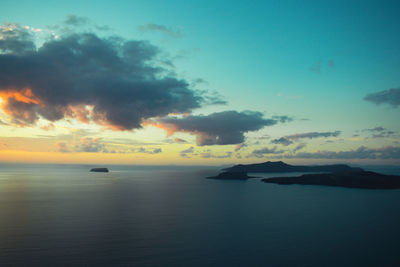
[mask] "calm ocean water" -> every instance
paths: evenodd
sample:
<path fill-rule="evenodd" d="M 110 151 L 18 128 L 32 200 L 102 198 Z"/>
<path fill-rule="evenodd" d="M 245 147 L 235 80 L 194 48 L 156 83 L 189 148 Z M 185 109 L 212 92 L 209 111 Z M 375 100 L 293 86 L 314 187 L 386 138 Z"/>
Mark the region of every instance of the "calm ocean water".
<path fill-rule="evenodd" d="M 263 183 L 258 179 L 243 181 L 223 181 L 203 179 L 217 173 L 217 169 L 209 167 L 146 167 L 108 166 L 111 173 L 91 173 L 87 171 L 94 166 L 74 165 L 34 165 L 0 164 L 0 266 L 209 266 L 400 266 L 400 190 L 370 190 L 298 185 L 285 186 Z M 382 172 L 400 174 L 400 168 L 378 168 Z"/>

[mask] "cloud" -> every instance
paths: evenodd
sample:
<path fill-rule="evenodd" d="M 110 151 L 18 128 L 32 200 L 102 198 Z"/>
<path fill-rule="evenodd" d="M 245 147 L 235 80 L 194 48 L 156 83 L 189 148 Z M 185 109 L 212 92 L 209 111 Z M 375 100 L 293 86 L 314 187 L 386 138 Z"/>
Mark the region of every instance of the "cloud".
<path fill-rule="evenodd" d="M 0 96 L 3 100 L 1 107 L 5 113 L 12 117 L 12 122 L 24 126 L 34 125 L 40 117 L 52 122 L 66 118 L 74 118 L 86 123 L 91 122 L 116 130 L 128 130 L 141 128 L 143 121 L 150 118 L 166 116 L 171 113 L 178 114 L 189 113 L 203 104 L 203 97 L 189 87 L 189 82 L 178 78 L 172 73 L 155 64 L 160 49 L 145 41 L 127 40 L 117 37 L 101 37 L 93 33 L 67 33 L 59 38 L 46 40 L 41 47 L 36 48 L 33 33 L 16 24 L 7 24 L 0 27 Z M 80 24 L 79 19 L 69 17 L 70 23 Z"/>
<path fill-rule="evenodd" d="M 187 141 L 183 139 L 179 138 L 175 138 L 174 141 L 177 143 L 187 143 Z"/>
<path fill-rule="evenodd" d="M 68 148 L 67 149 L 67 144 L 64 142 L 56 142 L 56 147 L 58 152 L 61 152 L 66 153 L 70 152 Z"/>
<path fill-rule="evenodd" d="M 141 147 L 138 149 L 132 149 L 132 152 L 138 153 L 153 154 L 158 154 L 162 152 L 162 149 L 160 148 L 144 149 L 146 148 Z"/>
<path fill-rule="evenodd" d="M 90 20 L 88 18 L 74 15 L 67 15 L 67 17 L 65 21 L 64 22 L 65 24 L 76 27 L 82 26 L 88 24 Z"/>
<path fill-rule="evenodd" d="M 176 132 L 184 132 L 196 135 L 196 141 L 198 146 L 211 145 L 218 145 L 239 144 L 244 142 L 245 138 L 244 134 L 247 132 L 259 130 L 266 126 L 271 126 L 283 121 L 287 121 L 286 116 L 282 116 L 283 118 L 277 116 L 273 118 L 267 119 L 263 118 L 263 114 L 259 112 L 249 111 L 240 112 L 234 111 L 225 111 L 223 112 L 218 112 L 207 115 L 191 115 L 184 117 L 167 117 L 156 120 L 150 120 L 148 123 L 152 125 L 163 129 L 167 131 L 168 135 L 171 135 Z"/>
<path fill-rule="evenodd" d="M 312 132 L 297 134 L 285 136 L 285 138 L 292 140 L 296 140 L 306 138 L 310 139 L 324 137 L 324 138 L 331 137 L 336 137 L 340 135 L 341 133 L 341 131 L 336 131 L 332 132 Z"/>
<path fill-rule="evenodd" d="M 141 32 L 160 32 L 165 34 L 171 37 L 175 38 L 179 38 L 183 37 L 183 33 L 182 32 L 178 30 L 174 30 L 166 26 L 158 24 L 149 23 L 149 24 L 140 25 L 137 29 Z"/>
<path fill-rule="evenodd" d="M 271 140 L 271 143 L 276 144 L 280 144 L 286 146 L 290 145 L 294 142 L 285 137 L 280 137 L 282 138 L 276 139 Z"/>
<path fill-rule="evenodd" d="M 40 127 L 41 129 L 46 131 L 50 131 L 55 129 L 55 125 L 52 123 L 50 123 L 46 125 Z"/>
<path fill-rule="evenodd" d="M 370 137 L 375 138 L 383 138 L 392 137 L 396 134 L 395 133 L 394 131 L 384 131 L 382 132 L 381 132 L 377 134 L 374 134 Z"/>
<path fill-rule="evenodd" d="M 293 153 L 295 153 L 300 150 L 306 147 L 308 145 L 305 143 L 301 143 L 299 144 L 293 149 Z"/>
<path fill-rule="evenodd" d="M 318 74 L 320 74 L 321 70 L 321 62 L 322 64 L 321 60 L 318 60 L 309 67 L 309 70 Z"/>
<path fill-rule="evenodd" d="M 400 88 L 393 88 L 391 89 L 382 91 L 375 93 L 368 94 L 368 95 L 364 97 L 364 100 L 374 103 L 377 105 L 382 104 L 388 104 L 394 107 L 398 107 L 400 104 Z"/>
<path fill-rule="evenodd" d="M 248 146 L 244 143 L 242 143 L 237 145 L 236 144 L 234 151 L 236 152 L 240 150 L 245 147 L 246 147 Z"/>
<path fill-rule="evenodd" d="M 79 143 L 75 144 L 74 149 L 77 152 L 100 152 L 107 153 L 108 151 L 105 146 L 104 143 L 101 142 L 101 138 L 94 138 L 86 137 L 82 137 L 81 139 L 80 137 Z"/>
<path fill-rule="evenodd" d="M 4 54 L 15 55 L 19 55 L 34 51 L 36 47 L 32 41 L 32 34 L 28 29 L 21 27 L 17 24 L 11 23 L 7 23 L 0 26 L 0 51 Z"/>
<path fill-rule="evenodd" d="M 56 25 L 48 25 L 47 28 L 51 30 L 54 35 L 54 30 L 56 30 L 60 33 L 64 34 L 65 33 L 70 33 L 77 30 L 90 31 L 96 30 L 99 31 L 103 31 L 103 32 L 111 30 L 111 28 L 105 25 L 98 25 L 92 22 L 89 18 L 81 16 L 79 16 L 71 14 L 72 15 L 67 15 L 65 20 L 60 24 Z"/>
<path fill-rule="evenodd" d="M 330 59 L 325 62 L 327 63 L 323 62 L 325 61 L 319 60 L 312 64 L 309 68 L 309 70 L 318 74 L 320 74 L 323 66 L 324 66 L 324 69 L 326 65 L 329 68 L 334 68 L 336 64 L 334 60 L 332 59 Z"/>
<path fill-rule="evenodd" d="M 288 116 L 272 116 L 272 119 L 278 121 L 276 122 L 284 123 L 293 121 L 293 118 Z"/>
<path fill-rule="evenodd" d="M 296 140 L 303 139 L 308 139 L 319 138 L 324 137 L 322 138 L 332 137 L 336 137 L 340 135 L 342 131 L 335 131 L 333 132 L 312 132 L 296 134 L 286 136 L 276 139 L 271 140 L 271 143 L 276 144 L 280 144 L 286 146 L 293 144 L 293 140 L 298 141 Z"/>
<path fill-rule="evenodd" d="M 308 152 L 298 153 L 295 155 L 288 155 L 283 157 L 290 158 L 295 158 L 318 159 L 400 159 L 400 147 L 396 147 L 390 146 L 379 148 L 369 148 L 362 146 L 355 150 L 341 151 L 337 152 L 333 151 L 320 151 L 309 153 Z"/>
<path fill-rule="evenodd" d="M 252 157 L 262 158 L 263 157 L 267 154 L 281 154 L 285 152 L 284 150 L 278 150 L 276 146 L 275 146 L 272 148 L 264 147 L 264 148 L 252 150 L 254 151 L 250 154 L 246 156 L 247 158 Z"/>
<path fill-rule="evenodd" d="M 190 148 L 183 150 L 180 152 L 180 156 L 182 157 L 189 158 L 189 155 L 187 154 L 191 154 L 194 153 L 194 147 L 190 147 Z"/>
<path fill-rule="evenodd" d="M 217 92 L 213 90 L 198 90 L 198 91 L 202 96 L 203 94 L 203 103 L 207 105 L 227 105 L 228 103 L 224 98 L 223 96 L 222 96 Z"/>
<path fill-rule="evenodd" d="M 202 153 L 199 155 L 203 158 L 213 158 L 220 159 L 227 158 L 231 158 L 233 154 L 232 152 L 226 152 L 226 153 L 222 155 L 218 155 L 210 153 L 211 152 L 205 152 L 207 153 Z"/>
<path fill-rule="evenodd" d="M 377 127 L 368 129 L 363 129 L 362 131 L 376 132 L 380 132 L 386 130 L 386 129 L 380 126 Z"/>
<path fill-rule="evenodd" d="M 361 131 L 365 132 L 369 132 L 372 133 L 371 138 L 382 138 L 391 137 L 395 135 L 395 132 L 387 129 L 380 126 L 377 127 L 368 129 L 364 129 Z"/>

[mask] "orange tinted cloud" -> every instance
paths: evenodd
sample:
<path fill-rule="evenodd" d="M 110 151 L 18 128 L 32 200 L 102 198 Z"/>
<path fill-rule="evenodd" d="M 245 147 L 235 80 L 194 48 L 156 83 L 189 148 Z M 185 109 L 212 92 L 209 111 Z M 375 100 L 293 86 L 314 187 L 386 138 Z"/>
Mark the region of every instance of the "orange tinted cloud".
<path fill-rule="evenodd" d="M 165 123 L 151 121 L 147 121 L 143 123 L 143 126 L 153 126 L 161 129 L 165 131 L 166 132 L 168 137 L 172 136 L 173 134 L 179 130 L 178 127 L 173 124 Z"/>
<path fill-rule="evenodd" d="M 21 102 L 29 104 L 29 103 L 38 104 L 40 103 L 40 100 L 35 96 L 30 88 L 25 88 L 19 91 L 15 90 L 0 91 L 0 96 L 3 100 L 3 102 L 7 102 L 9 98 L 12 98 L 19 102 Z"/>

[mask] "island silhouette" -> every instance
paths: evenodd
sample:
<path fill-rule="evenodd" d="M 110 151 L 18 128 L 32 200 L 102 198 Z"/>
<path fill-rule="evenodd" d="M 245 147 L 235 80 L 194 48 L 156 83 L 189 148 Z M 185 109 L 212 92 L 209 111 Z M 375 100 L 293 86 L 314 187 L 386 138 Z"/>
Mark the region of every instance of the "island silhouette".
<path fill-rule="evenodd" d="M 216 176 L 208 177 L 208 179 L 231 180 L 246 180 L 250 178 L 258 178 L 246 175 L 248 172 L 257 173 L 277 173 L 300 172 L 320 172 L 312 174 L 305 174 L 294 177 L 279 177 L 265 178 L 260 181 L 264 182 L 285 185 L 295 184 L 308 185 L 336 186 L 353 188 L 376 189 L 400 189 L 400 176 L 394 175 L 387 175 L 369 171 L 366 171 L 361 168 L 355 167 L 351 167 L 345 164 L 321 165 L 308 166 L 304 165 L 300 166 L 292 165 L 287 164 L 281 161 L 274 162 L 268 161 L 268 162 L 244 165 L 240 164 L 227 168 L 223 169 L 224 171 Z"/>
<path fill-rule="evenodd" d="M 231 172 L 250 172 L 255 173 L 259 172 L 266 173 L 274 172 L 272 173 L 287 172 L 333 172 L 356 171 L 362 171 L 362 169 L 355 167 L 351 167 L 345 164 L 320 165 L 309 165 L 311 166 L 303 165 L 290 165 L 285 163 L 281 161 L 271 162 L 273 161 L 268 161 L 268 162 L 252 164 L 245 165 L 239 164 L 240 165 L 235 165 L 231 167 L 223 169 L 224 171 Z"/>

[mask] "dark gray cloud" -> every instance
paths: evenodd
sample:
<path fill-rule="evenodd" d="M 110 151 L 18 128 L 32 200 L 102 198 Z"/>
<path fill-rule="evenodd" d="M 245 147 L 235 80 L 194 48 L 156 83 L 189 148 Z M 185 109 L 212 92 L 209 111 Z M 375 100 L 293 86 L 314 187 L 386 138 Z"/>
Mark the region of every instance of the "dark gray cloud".
<path fill-rule="evenodd" d="M 245 157 L 249 158 L 252 157 L 262 158 L 266 156 L 266 155 L 275 154 L 281 154 L 285 152 L 284 150 L 278 150 L 276 146 L 275 146 L 272 148 L 264 147 L 264 148 L 252 150 L 254 151 L 250 154 Z"/>
<path fill-rule="evenodd" d="M 75 15 L 67 15 L 67 17 L 65 21 L 64 22 L 65 24 L 70 25 L 75 27 L 79 27 L 87 24 L 91 21 L 88 18 Z"/>
<path fill-rule="evenodd" d="M 220 159 L 227 158 L 231 158 L 233 154 L 232 152 L 226 152 L 226 153 L 221 155 L 213 154 L 209 152 L 205 152 L 207 153 L 202 153 L 199 155 L 203 158 L 213 158 Z"/>
<path fill-rule="evenodd" d="M 244 142 L 246 132 L 259 130 L 266 126 L 271 126 L 286 120 L 276 116 L 273 118 L 267 119 L 263 118 L 263 114 L 259 112 L 249 111 L 240 112 L 234 111 L 225 111 L 223 112 L 218 112 L 207 115 L 192 115 L 185 117 L 169 117 L 163 118 L 153 121 L 149 121 L 150 124 L 163 129 L 170 135 L 176 132 L 186 132 L 196 135 L 197 145 L 201 146 L 208 145 L 218 145 L 239 144 Z"/>
<path fill-rule="evenodd" d="M 310 139 L 324 137 L 322 138 L 332 137 L 336 137 L 340 135 L 341 133 L 341 131 L 336 131 L 332 132 L 312 132 L 296 134 L 285 136 L 285 138 L 292 140 L 304 139 L 305 138 Z"/>
<path fill-rule="evenodd" d="M 100 125 L 120 130 L 127 130 L 139 128 L 144 120 L 155 117 L 162 117 L 172 113 L 189 113 L 203 104 L 203 97 L 190 88 L 187 81 L 176 78 L 173 73 L 169 72 L 155 64 L 160 49 L 145 41 L 126 40 L 116 37 L 100 37 L 93 33 L 68 33 L 57 39 L 50 39 L 37 49 L 32 34 L 26 29 L 17 25 L 7 24 L 0 29 L 0 95 L 3 100 L 2 109 L 13 118 L 13 123 L 24 125 L 34 125 L 40 116 L 50 121 L 56 121 L 67 117 L 76 118 L 84 122 L 92 121 Z M 79 19 L 71 17 L 69 24 L 81 24 Z"/>
<path fill-rule="evenodd" d="M 203 94 L 203 103 L 209 105 L 227 105 L 228 103 L 224 98 L 224 97 L 217 92 L 216 91 L 208 90 L 198 90 L 198 91 L 202 96 Z"/>
<path fill-rule="evenodd" d="M 293 121 L 293 118 L 288 116 L 272 116 L 272 119 L 278 121 L 276 122 L 284 123 Z"/>
<path fill-rule="evenodd" d="M 383 127 L 379 126 L 374 128 L 365 129 L 361 130 L 364 132 L 369 132 L 373 135 L 369 136 L 372 138 L 382 138 L 393 137 L 395 134 L 395 132 L 387 129 Z"/>
<path fill-rule="evenodd" d="M 365 132 L 365 131 L 370 132 L 381 132 L 385 130 L 386 130 L 386 129 L 380 126 L 373 128 L 365 129 L 361 130 Z"/>
<path fill-rule="evenodd" d="M 299 144 L 293 149 L 293 153 L 295 153 L 300 150 L 306 147 L 308 145 L 305 143 L 301 143 Z"/>
<path fill-rule="evenodd" d="M 280 144 L 286 146 L 290 145 L 294 142 L 285 137 L 281 137 L 281 138 L 271 140 L 271 143 L 276 144 Z"/>
<path fill-rule="evenodd" d="M 165 34 L 171 37 L 178 38 L 179 38 L 183 37 L 183 33 L 179 30 L 174 30 L 164 25 L 150 23 L 148 24 L 142 25 L 138 27 L 138 30 L 141 32 L 160 32 Z"/>
<path fill-rule="evenodd" d="M 320 151 L 309 153 L 308 152 L 298 153 L 295 155 L 289 155 L 283 157 L 287 158 L 296 158 L 319 159 L 400 159 L 400 147 L 396 147 L 390 146 L 379 148 L 369 148 L 362 146 L 357 149 L 353 150 L 334 152 L 336 151 Z"/>
<path fill-rule="evenodd" d="M 370 137 L 375 138 L 385 138 L 392 137 L 396 134 L 395 133 L 394 131 L 383 131 L 381 132 L 376 134 L 372 134 L 372 136 Z"/>
<path fill-rule="evenodd" d="M 189 154 L 193 154 L 194 152 L 194 147 L 190 147 L 190 148 L 183 150 L 180 152 L 180 156 L 182 157 L 189 158 Z"/>
<path fill-rule="evenodd" d="M 138 149 L 133 149 L 130 151 L 137 153 L 154 154 L 158 154 L 162 152 L 162 149 L 160 148 L 156 148 L 148 149 L 141 147 Z"/>
<path fill-rule="evenodd" d="M 296 141 L 300 139 L 308 139 L 319 138 L 336 137 L 340 135 L 342 131 L 335 131 L 333 132 L 312 132 L 295 134 L 286 136 L 276 139 L 271 140 L 271 143 L 276 144 L 280 144 L 286 146 L 293 144 L 293 140 Z"/>
<path fill-rule="evenodd" d="M 400 88 L 393 88 L 391 89 L 382 91 L 375 93 L 368 94 L 368 95 L 364 97 L 364 100 L 377 104 L 377 105 L 382 104 L 388 104 L 394 107 L 396 107 L 400 106 Z"/>

